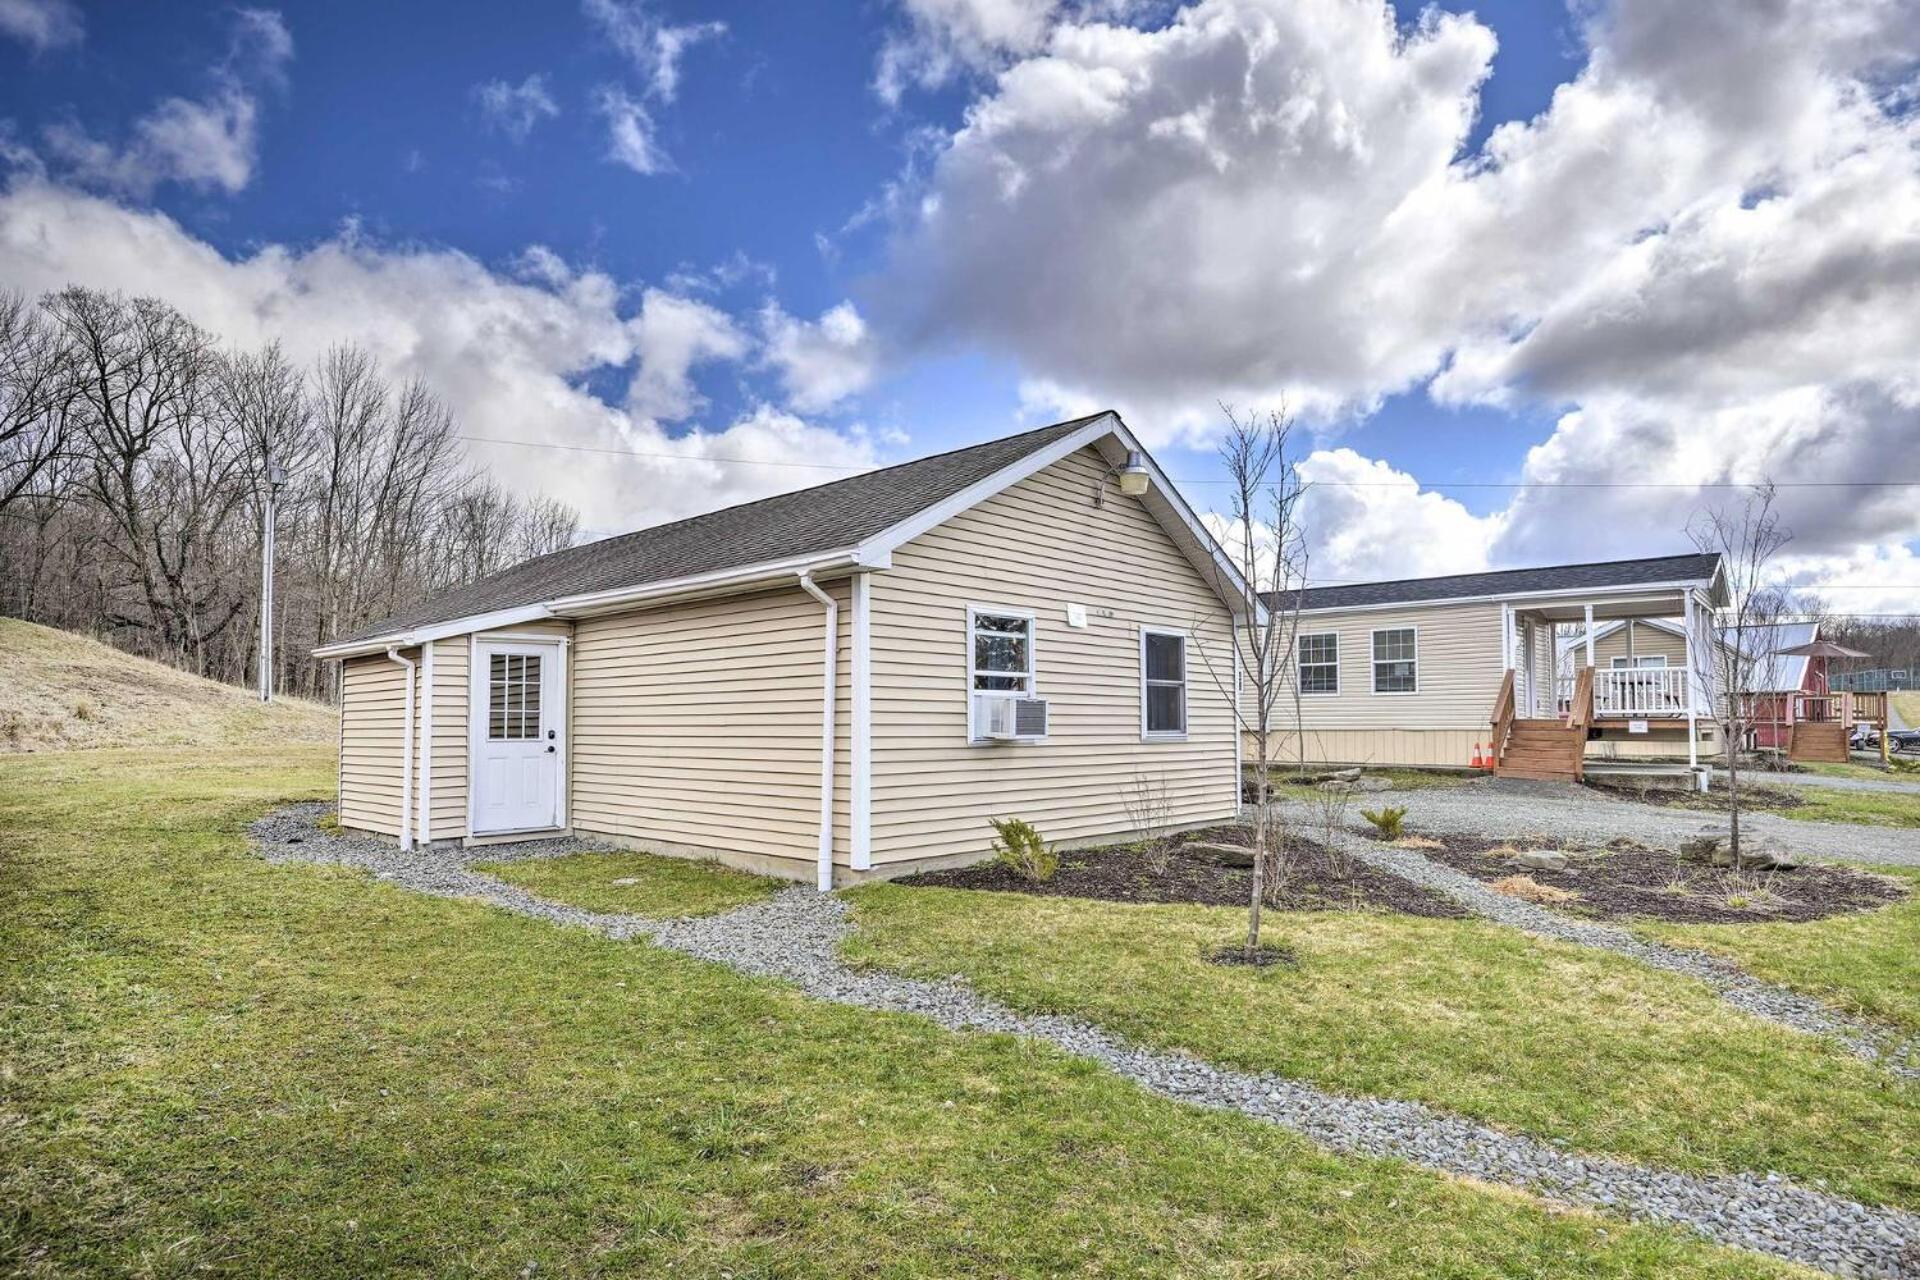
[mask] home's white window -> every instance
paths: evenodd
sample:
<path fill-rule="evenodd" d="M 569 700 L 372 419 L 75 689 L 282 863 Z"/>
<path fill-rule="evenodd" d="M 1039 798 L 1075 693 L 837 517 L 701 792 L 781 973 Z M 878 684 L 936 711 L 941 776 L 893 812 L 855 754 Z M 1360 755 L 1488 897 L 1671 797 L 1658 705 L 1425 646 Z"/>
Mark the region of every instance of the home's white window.
<path fill-rule="evenodd" d="M 1396 628 L 1375 630 L 1371 637 L 1372 649 L 1373 689 L 1374 693 L 1411 693 L 1417 691 L 1417 628 Z"/>
<path fill-rule="evenodd" d="M 1334 633 L 1301 634 L 1298 649 L 1298 674 L 1300 691 L 1304 694 L 1335 694 L 1339 692 L 1338 669 L 1338 635 Z"/>
<path fill-rule="evenodd" d="M 1665 668 L 1668 664 L 1667 655 L 1643 655 L 1630 658 L 1625 656 L 1615 656 L 1610 659 L 1610 668 L 1615 670 L 1641 668 Z"/>
<path fill-rule="evenodd" d="M 968 612 L 969 688 L 969 739 L 979 741 L 982 733 L 977 714 L 983 695 L 1025 699 L 1036 695 L 1036 663 L 1033 615 L 978 606 Z"/>
<path fill-rule="evenodd" d="M 490 656 L 488 682 L 488 738 L 495 741 L 531 740 L 540 737 L 541 715 L 541 657 L 537 655 L 495 653 Z"/>
<path fill-rule="evenodd" d="M 1146 737 L 1183 737 L 1187 730 L 1187 665 L 1185 659 L 1185 636 L 1178 632 L 1143 628 L 1141 634 L 1142 692 L 1142 729 Z"/>

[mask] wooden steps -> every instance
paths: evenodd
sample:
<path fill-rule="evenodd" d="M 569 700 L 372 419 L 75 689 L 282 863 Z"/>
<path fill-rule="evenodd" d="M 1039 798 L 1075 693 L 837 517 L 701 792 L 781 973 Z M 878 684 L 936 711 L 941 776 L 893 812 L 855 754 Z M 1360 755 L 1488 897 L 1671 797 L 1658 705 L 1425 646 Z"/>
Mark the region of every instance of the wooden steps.
<path fill-rule="evenodd" d="M 1585 729 L 1571 727 L 1556 719 L 1515 719 L 1506 741 L 1497 754 L 1495 772 L 1497 776 L 1548 781 L 1577 781 L 1582 777 L 1586 737 Z"/>
<path fill-rule="evenodd" d="M 1796 762 L 1821 762 L 1846 763 L 1849 759 L 1847 727 L 1837 722 L 1816 722 L 1798 722 L 1790 727 L 1788 747 L 1789 759 Z"/>

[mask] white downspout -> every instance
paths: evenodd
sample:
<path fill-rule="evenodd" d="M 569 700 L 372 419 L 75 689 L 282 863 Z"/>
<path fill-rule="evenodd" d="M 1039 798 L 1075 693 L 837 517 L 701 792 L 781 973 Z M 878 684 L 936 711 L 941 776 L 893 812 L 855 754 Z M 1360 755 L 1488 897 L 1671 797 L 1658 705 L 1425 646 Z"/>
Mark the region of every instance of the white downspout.
<path fill-rule="evenodd" d="M 420 843 L 430 846 L 432 841 L 431 813 L 434 691 L 434 641 L 423 643 L 420 668 L 419 795 L 415 832 Z"/>
<path fill-rule="evenodd" d="M 387 659 L 406 668 L 402 737 L 402 774 L 399 810 L 399 842 L 401 850 L 410 850 L 413 846 L 411 817 L 412 801 L 413 751 L 413 725 L 415 698 L 415 662 L 399 655 L 397 647 L 388 646 Z"/>
<path fill-rule="evenodd" d="M 832 880 L 835 718 L 837 659 L 837 602 L 813 582 L 810 571 L 802 571 L 798 576 L 799 586 L 824 606 L 823 681 L 823 704 L 821 762 L 821 808 L 817 863 L 817 889 L 823 892 L 832 889 Z"/>

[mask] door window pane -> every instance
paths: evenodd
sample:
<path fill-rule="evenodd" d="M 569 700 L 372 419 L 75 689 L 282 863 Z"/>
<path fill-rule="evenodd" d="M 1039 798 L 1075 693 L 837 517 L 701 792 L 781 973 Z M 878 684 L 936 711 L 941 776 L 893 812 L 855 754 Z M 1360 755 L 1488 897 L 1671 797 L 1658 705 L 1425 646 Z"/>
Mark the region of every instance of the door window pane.
<path fill-rule="evenodd" d="M 508 654 L 494 653 L 489 656 L 488 735 L 491 741 L 537 740 L 541 731 L 541 686 L 542 658 L 538 655 Z"/>

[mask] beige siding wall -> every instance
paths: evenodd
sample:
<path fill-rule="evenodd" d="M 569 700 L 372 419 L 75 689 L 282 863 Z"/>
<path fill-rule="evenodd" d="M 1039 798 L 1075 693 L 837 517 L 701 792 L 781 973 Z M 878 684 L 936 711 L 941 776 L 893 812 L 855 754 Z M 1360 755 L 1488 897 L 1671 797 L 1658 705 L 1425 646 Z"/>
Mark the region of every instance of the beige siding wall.
<path fill-rule="evenodd" d="M 1669 667 L 1680 668 L 1686 664 L 1686 642 L 1683 636 L 1636 621 L 1630 621 L 1618 629 L 1597 639 L 1595 643 L 1595 664 L 1599 669 L 1609 668 L 1612 658 L 1628 656 L 1629 650 L 1628 632 L 1632 631 L 1631 652 L 1638 656 L 1665 655 Z M 1576 665 L 1584 661 L 1584 644 L 1576 647 Z"/>
<path fill-rule="evenodd" d="M 1339 692 L 1301 696 L 1299 727 L 1310 733 L 1355 730 L 1447 730 L 1469 733 L 1486 728 L 1503 675 L 1501 611 L 1496 603 L 1480 603 L 1371 611 L 1349 611 L 1302 615 L 1298 623 L 1301 636 L 1332 632 L 1339 636 Z M 1417 691 L 1412 694 L 1372 692 L 1372 631 L 1416 627 Z M 1275 707 L 1274 723 L 1281 730 L 1292 730 L 1295 707 L 1290 685 Z"/>
<path fill-rule="evenodd" d="M 1472 764 L 1474 744 L 1488 742 L 1489 730 L 1409 729 L 1358 729 L 1350 730 L 1310 730 L 1305 735 L 1305 762 L 1312 766 L 1349 765 L 1467 768 Z M 1301 735 L 1291 732 L 1272 733 L 1270 760 L 1277 765 L 1291 765 L 1301 762 Z M 1254 736 L 1249 734 L 1245 756 L 1250 762 L 1254 756 Z"/>
<path fill-rule="evenodd" d="M 382 654 L 350 659 L 343 664 L 342 679 L 339 821 L 345 826 L 398 837 L 402 799 L 403 734 L 406 679 L 405 669 Z M 404 650 L 402 655 L 417 659 L 419 650 Z"/>
<path fill-rule="evenodd" d="M 1227 614 L 1208 585 L 1142 505 L 1108 486 L 1105 508 L 1094 508 L 1091 497 L 1107 467 L 1089 450 L 1054 465 L 896 550 L 891 570 L 872 574 L 873 729 L 873 859 L 876 870 L 908 860 L 985 855 L 991 838 L 988 817 L 1023 816 L 1053 840 L 1081 840 L 1127 830 L 1124 796 L 1135 775 L 1164 778 L 1176 823 L 1231 818 L 1237 805 Z M 969 745 L 968 605 L 1000 605 L 1036 614 L 1037 692 L 1050 701 L 1050 738 L 1043 743 Z M 1142 742 L 1139 639 L 1142 623 L 1189 631 L 1189 737 L 1183 742 Z M 1088 606 L 1086 628 L 1067 626 L 1068 603 Z"/>
<path fill-rule="evenodd" d="M 766 593 L 662 607 L 578 622 L 572 651 L 572 824 L 580 830 L 720 854 L 797 860 L 790 873 L 804 874 L 818 852 L 823 606 L 796 587 Z M 849 860 L 846 805 L 850 775 L 845 739 L 850 717 L 850 585 L 845 581 L 826 585 L 840 605 L 841 662 L 836 685 L 841 738 L 836 747 L 838 786 L 836 861 Z"/>

